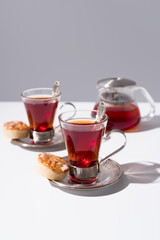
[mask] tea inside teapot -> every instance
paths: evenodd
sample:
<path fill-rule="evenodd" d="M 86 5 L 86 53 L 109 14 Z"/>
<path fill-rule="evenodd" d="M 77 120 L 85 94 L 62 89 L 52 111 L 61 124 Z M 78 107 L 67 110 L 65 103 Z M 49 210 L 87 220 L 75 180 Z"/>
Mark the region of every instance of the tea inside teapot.
<path fill-rule="evenodd" d="M 97 110 L 99 103 L 101 100 L 105 102 L 106 106 L 106 112 L 105 112 L 108 116 L 109 118 L 107 126 L 107 130 L 116 129 L 124 130 L 135 127 L 140 121 L 142 119 L 141 117 L 139 108 L 135 100 L 135 90 L 141 90 L 149 102 L 151 106 L 151 110 L 147 117 L 153 115 L 154 113 L 154 103 L 151 97 L 145 89 L 140 87 L 137 87 L 135 82 L 132 80 L 121 78 L 110 78 L 106 79 L 103 79 L 97 82 L 97 86 L 99 93 L 98 101 L 97 102 L 94 107 L 94 110 Z"/>
<path fill-rule="evenodd" d="M 109 118 L 108 122 L 107 127 L 108 130 L 113 129 L 119 129 L 124 130 L 135 126 L 139 123 L 140 119 L 140 112 L 138 107 L 127 95 L 117 94 L 117 92 L 114 93 L 110 94 L 103 93 L 103 101 L 105 101 L 106 105 L 106 114 L 107 114 Z M 99 104 L 99 103 L 97 103 L 94 108 L 96 111 Z M 112 99 L 113 94 L 114 96 Z"/>

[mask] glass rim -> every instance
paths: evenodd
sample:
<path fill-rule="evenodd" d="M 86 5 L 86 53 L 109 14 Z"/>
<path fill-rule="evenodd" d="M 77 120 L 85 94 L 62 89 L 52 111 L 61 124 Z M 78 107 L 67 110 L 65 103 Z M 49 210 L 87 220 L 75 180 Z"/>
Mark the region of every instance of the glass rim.
<path fill-rule="evenodd" d="M 45 88 L 41 87 L 43 88 L 33 88 L 25 90 L 21 92 L 21 97 L 25 99 L 35 99 L 28 96 L 24 96 L 24 93 L 29 91 L 44 90 L 48 90 L 52 91 L 54 89 L 50 88 Z M 60 91 L 58 95 L 49 97 L 49 99 L 54 99 L 60 97 L 61 96 L 61 92 Z M 48 99 L 43 99 L 43 101 L 48 100 Z"/>
<path fill-rule="evenodd" d="M 84 125 L 82 126 L 86 125 L 84 126 L 89 125 L 95 125 L 103 123 L 109 119 L 107 118 L 109 118 L 107 114 L 105 113 L 103 117 L 105 117 L 105 119 L 103 119 L 99 122 L 90 123 L 86 124 L 88 123 L 85 124 L 81 123 L 75 123 L 69 122 L 66 120 L 62 120 L 62 115 L 66 113 L 86 112 L 92 112 L 90 113 L 94 112 L 97 113 L 97 110 L 85 110 L 81 109 L 83 110 L 75 110 L 77 111 L 72 110 L 61 113 L 58 117 L 59 121 L 70 125 Z M 81 117 L 77 119 L 85 119 L 83 116 L 83 118 Z M 72 117 L 67 120 L 71 119 L 70 120 L 75 119 Z M 89 119 L 91 119 L 90 117 Z"/>

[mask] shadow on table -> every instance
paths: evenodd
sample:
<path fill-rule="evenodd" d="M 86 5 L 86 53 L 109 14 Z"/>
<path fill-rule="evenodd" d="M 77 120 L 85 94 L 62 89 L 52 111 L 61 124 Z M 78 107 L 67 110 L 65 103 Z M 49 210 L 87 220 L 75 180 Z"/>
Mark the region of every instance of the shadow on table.
<path fill-rule="evenodd" d="M 125 131 L 126 133 L 139 132 L 145 131 L 157 128 L 160 128 L 160 116 L 157 115 L 155 116 L 150 120 L 148 121 L 142 121 L 135 127 L 131 129 Z"/>
<path fill-rule="evenodd" d="M 155 184 L 160 182 L 160 164 L 155 163 L 151 162 L 132 162 L 134 163 L 129 163 L 121 165 L 123 169 L 124 173 L 121 177 L 119 181 L 112 185 L 107 187 L 99 188 L 100 189 L 85 191 L 87 190 L 78 190 L 60 189 L 63 191 L 70 194 L 81 196 L 93 197 L 109 195 L 117 193 L 123 190 L 128 187 L 128 185 L 133 183 L 138 184 Z"/>

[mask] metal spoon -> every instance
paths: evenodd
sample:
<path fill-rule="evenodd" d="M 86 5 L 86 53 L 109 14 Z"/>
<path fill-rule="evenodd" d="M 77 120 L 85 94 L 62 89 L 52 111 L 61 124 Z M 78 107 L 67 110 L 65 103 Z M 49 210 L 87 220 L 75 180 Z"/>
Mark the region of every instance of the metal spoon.
<path fill-rule="evenodd" d="M 52 92 L 54 97 L 56 97 L 59 93 L 60 86 L 60 82 L 58 81 L 56 81 L 53 86 L 53 91 Z"/>
<path fill-rule="evenodd" d="M 104 102 L 102 100 L 99 104 L 97 111 L 96 118 L 95 122 L 99 123 L 103 118 L 104 115 L 106 110 L 106 106 Z"/>

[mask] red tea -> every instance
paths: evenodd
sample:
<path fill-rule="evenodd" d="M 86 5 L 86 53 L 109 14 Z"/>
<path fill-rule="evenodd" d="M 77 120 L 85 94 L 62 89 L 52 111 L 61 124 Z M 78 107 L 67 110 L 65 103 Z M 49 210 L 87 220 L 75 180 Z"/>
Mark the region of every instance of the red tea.
<path fill-rule="evenodd" d="M 131 128 L 135 126 L 139 123 L 140 119 L 140 113 L 139 108 L 135 105 L 131 103 L 131 104 L 121 106 L 115 105 L 107 105 L 105 114 L 106 113 L 108 115 L 109 119 L 108 118 L 107 130 L 115 129 L 119 129 L 124 130 Z M 94 107 L 94 110 L 97 110 L 98 104 Z"/>
<path fill-rule="evenodd" d="M 38 96 L 35 97 L 30 97 L 28 101 L 24 102 L 24 103 L 27 113 L 30 125 L 30 129 L 34 131 L 41 132 L 49 131 L 53 129 L 53 122 L 58 104 L 58 101 L 56 100 L 52 101 L 54 100 L 50 97 Z"/>
<path fill-rule="evenodd" d="M 101 140 L 104 133 L 104 128 L 101 127 L 95 124 L 94 125 L 95 121 L 86 119 L 75 119 L 67 122 L 67 128 L 63 127 L 62 129 L 66 145 L 68 152 L 69 163 L 73 166 L 84 168 L 95 166 L 98 162 L 99 151 L 101 143 Z"/>

